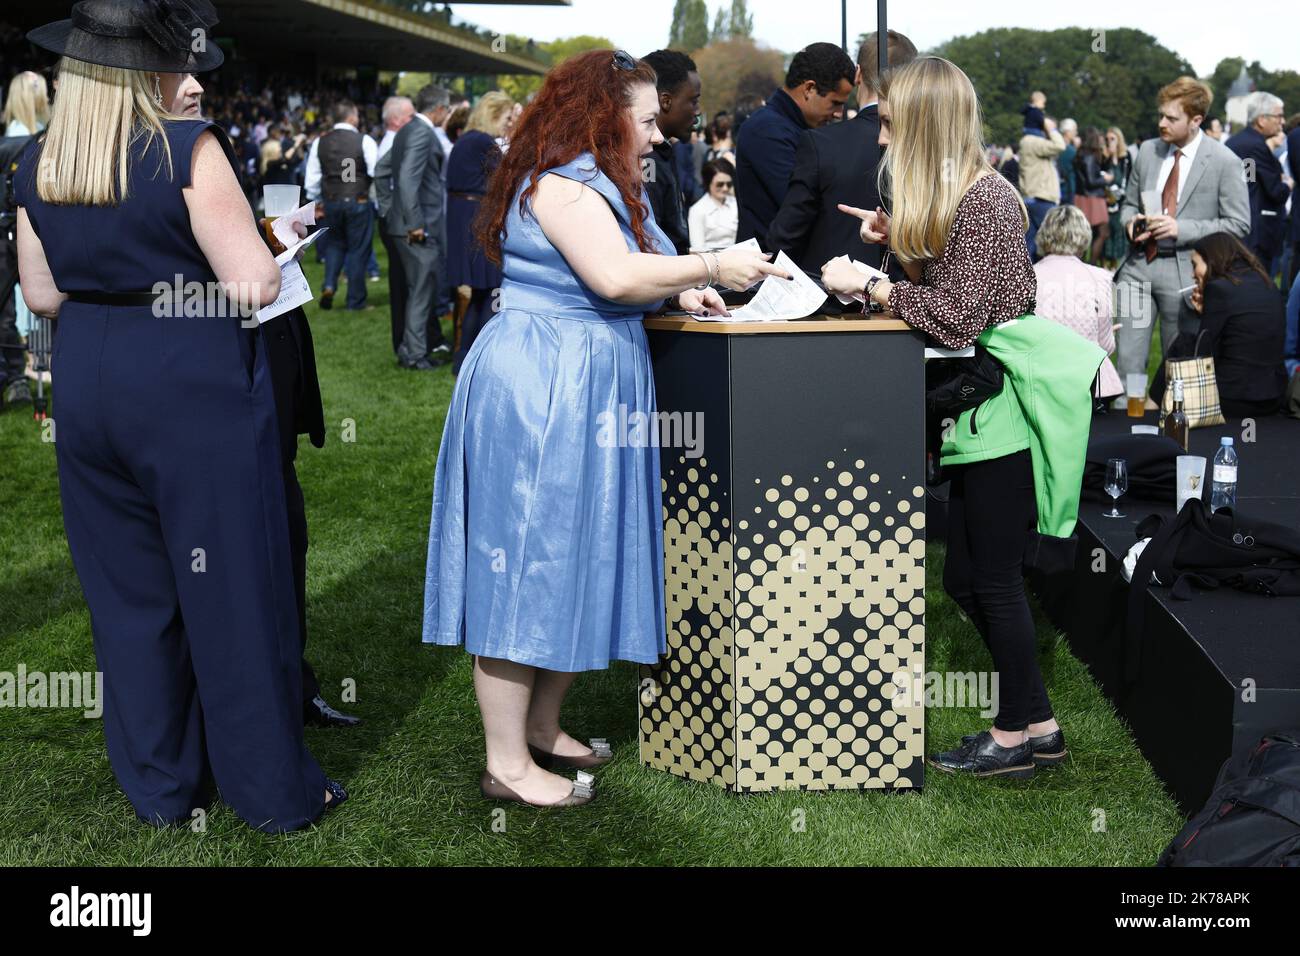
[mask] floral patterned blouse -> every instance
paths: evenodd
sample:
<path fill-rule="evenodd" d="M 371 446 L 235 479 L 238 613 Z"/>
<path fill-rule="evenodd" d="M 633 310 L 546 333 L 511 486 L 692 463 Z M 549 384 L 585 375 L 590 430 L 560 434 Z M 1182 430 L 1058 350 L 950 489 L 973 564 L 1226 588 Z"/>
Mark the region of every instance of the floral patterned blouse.
<path fill-rule="evenodd" d="M 894 314 L 949 348 L 966 348 L 987 328 L 1034 310 L 1037 286 L 1035 273 L 1027 250 L 1020 209 L 1014 187 L 996 172 L 978 179 L 960 200 L 946 245 L 939 258 L 924 263 L 921 284 L 903 280 L 892 285 L 887 303 Z"/>

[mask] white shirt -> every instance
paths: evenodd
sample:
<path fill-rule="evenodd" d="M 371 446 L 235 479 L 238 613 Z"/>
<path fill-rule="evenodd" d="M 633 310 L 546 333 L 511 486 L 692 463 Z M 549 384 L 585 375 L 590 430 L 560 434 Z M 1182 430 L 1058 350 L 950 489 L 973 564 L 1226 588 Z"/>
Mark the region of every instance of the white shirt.
<path fill-rule="evenodd" d="M 309 200 L 319 200 L 321 196 L 321 187 L 322 173 L 318 156 L 318 148 L 320 136 L 312 144 L 309 153 L 304 183 L 306 195 Z M 368 176 L 373 179 L 378 156 L 378 146 L 368 134 L 362 134 L 362 148 Z M 358 132 L 357 128 L 348 123 L 336 123 L 332 129 L 345 129 Z"/>
<path fill-rule="evenodd" d="M 383 135 L 378 145 L 377 158 L 380 159 L 388 152 L 391 147 L 397 131 L 393 130 L 386 130 Z"/>
<path fill-rule="evenodd" d="M 442 166 L 442 177 L 445 183 L 447 177 L 448 165 L 447 160 L 449 157 L 453 145 L 444 130 L 440 127 L 436 125 L 424 113 L 416 113 L 417 118 L 424 121 L 434 132 L 438 142 L 443 152 L 444 162 Z"/>
<path fill-rule="evenodd" d="M 1204 136 L 1202 131 L 1198 130 L 1196 136 L 1185 146 L 1178 149 L 1171 148 L 1162 163 L 1158 176 L 1156 188 L 1162 195 L 1166 183 L 1172 170 L 1176 151 L 1182 153 L 1179 162 L 1179 181 L 1177 187 L 1177 202 L 1181 206 L 1183 189 L 1196 154 Z"/>
<path fill-rule="evenodd" d="M 720 204 L 711 195 L 707 194 L 693 204 L 688 213 L 688 224 L 690 247 L 692 251 L 725 248 L 735 244 L 738 226 L 738 207 L 734 196 L 727 196 L 725 202 Z"/>

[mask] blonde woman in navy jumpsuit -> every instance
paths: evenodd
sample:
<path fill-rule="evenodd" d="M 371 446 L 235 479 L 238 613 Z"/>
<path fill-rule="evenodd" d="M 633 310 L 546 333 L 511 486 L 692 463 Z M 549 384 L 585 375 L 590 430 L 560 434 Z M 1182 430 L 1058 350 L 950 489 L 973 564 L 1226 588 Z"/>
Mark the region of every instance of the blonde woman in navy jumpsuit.
<path fill-rule="evenodd" d="M 198 43 L 217 19 L 207 0 L 82 0 L 68 19 L 31 31 L 32 43 L 63 55 L 50 127 L 22 156 L 15 187 L 20 207 L 18 242 L 23 291 L 35 312 L 60 317 L 53 358 L 57 377 L 55 442 L 66 535 L 91 616 L 96 655 L 106 691 L 102 726 L 113 771 L 140 818 L 155 825 L 189 822 L 216 792 L 246 823 L 271 833 L 303 828 L 348 795 L 320 769 L 303 742 L 299 637 L 274 398 L 265 349 L 256 323 L 237 314 L 275 299 L 280 272 L 260 237 L 235 175 L 230 143 L 214 124 L 167 114 L 160 89 L 161 74 L 209 71 L 223 60 L 216 42 Z M 236 301 L 195 309 L 188 292 L 179 300 L 170 291 L 178 282 L 237 289 Z"/>

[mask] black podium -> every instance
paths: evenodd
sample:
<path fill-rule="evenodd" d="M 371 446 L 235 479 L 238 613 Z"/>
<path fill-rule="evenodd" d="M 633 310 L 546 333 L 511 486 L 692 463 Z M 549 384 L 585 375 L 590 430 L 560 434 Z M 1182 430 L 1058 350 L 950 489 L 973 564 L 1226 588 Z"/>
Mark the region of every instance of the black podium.
<path fill-rule="evenodd" d="M 668 654 L 657 666 L 642 668 L 640 687 L 640 758 L 647 766 L 740 792 L 798 789 L 919 788 L 923 782 L 923 702 L 917 692 L 925 667 L 924 339 L 900 320 L 814 317 L 805 321 L 756 324 L 653 318 L 645 321 L 653 359 L 660 420 Z"/>

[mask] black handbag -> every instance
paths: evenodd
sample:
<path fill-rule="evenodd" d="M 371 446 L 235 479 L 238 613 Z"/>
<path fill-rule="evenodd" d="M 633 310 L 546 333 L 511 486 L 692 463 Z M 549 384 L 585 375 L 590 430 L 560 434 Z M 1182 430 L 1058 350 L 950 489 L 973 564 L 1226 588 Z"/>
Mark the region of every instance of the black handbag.
<path fill-rule="evenodd" d="M 926 362 L 927 483 L 931 488 L 947 481 L 939 462 L 939 452 L 947 422 L 954 422 L 964 412 L 974 408 L 1000 391 L 1004 383 L 1004 370 L 1002 365 L 986 348 L 976 343 L 973 357 L 932 359 Z"/>

